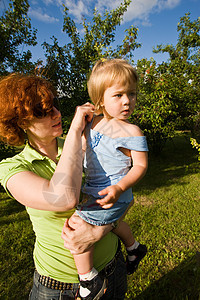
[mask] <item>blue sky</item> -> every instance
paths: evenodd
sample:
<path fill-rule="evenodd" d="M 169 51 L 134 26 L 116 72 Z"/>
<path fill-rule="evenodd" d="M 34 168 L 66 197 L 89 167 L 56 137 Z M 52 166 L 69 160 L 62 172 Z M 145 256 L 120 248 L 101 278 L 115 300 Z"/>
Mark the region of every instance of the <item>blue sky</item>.
<path fill-rule="evenodd" d="M 123 24 L 118 28 L 116 36 L 116 44 L 121 44 L 125 29 L 132 25 L 133 25 L 139 28 L 138 37 L 137 41 L 142 43 L 142 47 L 138 49 L 134 52 L 134 60 L 153 57 L 159 63 L 168 58 L 166 54 L 152 54 L 152 48 L 159 44 L 176 44 L 178 35 L 177 32 L 177 24 L 182 16 L 187 12 L 191 12 L 191 20 L 196 20 L 200 15 L 200 0 L 133 0 L 124 16 Z M 109 10 L 117 7 L 123 1 L 117 0 L 110 0 L 112 1 L 99 0 L 95 1 L 89 0 L 29 0 L 30 7 L 29 14 L 33 26 L 38 29 L 37 38 L 38 36 L 38 46 L 31 48 L 34 60 L 39 59 L 44 59 L 43 48 L 42 50 L 41 44 L 45 41 L 50 43 L 50 37 L 53 36 L 57 37 L 60 45 L 70 42 L 66 34 L 62 32 L 63 18 L 63 3 L 68 7 L 71 18 L 75 21 L 78 27 L 83 16 L 89 19 L 92 15 L 92 12 L 95 6 L 102 15 L 106 8 Z M 8 0 L 0 0 L 0 13 L 2 14 L 3 9 L 8 8 Z"/>

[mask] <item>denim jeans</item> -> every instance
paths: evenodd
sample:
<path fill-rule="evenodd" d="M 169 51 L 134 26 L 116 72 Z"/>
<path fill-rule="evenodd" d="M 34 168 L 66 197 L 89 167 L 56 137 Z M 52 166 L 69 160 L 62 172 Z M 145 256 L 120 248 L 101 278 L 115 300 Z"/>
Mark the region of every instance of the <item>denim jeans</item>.
<path fill-rule="evenodd" d="M 127 290 L 127 282 L 126 267 L 122 253 L 121 252 L 117 260 L 116 266 L 114 272 L 107 277 L 108 281 L 108 286 L 107 290 L 105 294 L 101 299 L 104 300 L 123 300 L 125 296 L 125 294 Z M 61 291 L 48 288 L 44 286 L 40 283 L 38 281 L 39 275 L 36 271 L 34 274 L 33 286 L 29 296 L 29 300 L 61 300 L 61 299 L 65 300 L 75 299 L 75 296 L 78 289 L 79 284 L 78 283 L 74 284 L 74 286 L 73 290 L 67 290 Z"/>
<path fill-rule="evenodd" d="M 119 257 L 117 261 L 116 267 L 114 272 L 107 277 L 108 281 L 108 286 L 107 290 L 105 294 L 101 299 L 104 300 L 122 300 L 125 298 L 125 294 L 127 290 L 127 276 L 126 265 L 122 252 L 121 252 Z"/>

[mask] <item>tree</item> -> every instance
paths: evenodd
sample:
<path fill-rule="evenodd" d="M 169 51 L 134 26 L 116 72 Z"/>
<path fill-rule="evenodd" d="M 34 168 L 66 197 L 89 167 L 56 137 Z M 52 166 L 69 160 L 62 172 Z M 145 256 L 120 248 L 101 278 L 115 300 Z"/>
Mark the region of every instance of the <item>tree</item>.
<path fill-rule="evenodd" d="M 147 137 L 148 143 L 150 149 L 153 153 L 158 154 L 162 151 L 166 141 L 174 136 L 175 125 L 176 115 L 176 107 L 171 97 L 169 86 L 169 82 L 167 77 L 163 66 L 158 66 L 153 58 L 149 61 L 146 59 L 142 59 L 137 61 L 137 68 L 139 75 L 140 81 L 139 79 L 138 95 L 137 99 L 136 108 L 131 118 L 131 122 L 135 123 L 142 129 L 144 133 Z"/>
<path fill-rule="evenodd" d="M 168 45 L 164 46 L 159 44 L 154 51 L 155 53 L 164 52 L 168 53 L 170 57 L 169 61 L 164 64 L 170 81 L 171 81 L 170 88 L 171 96 L 176 105 L 177 116 L 176 119 L 176 125 L 177 129 L 188 129 L 193 130 L 196 119 L 200 110 L 200 84 L 199 86 L 200 78 L 200 16 L 197 20 L 191 21 L 189 12 L 184 17 L 180 18 L 180 22 L 178 23 L 177 30 L 179 32 L 178 41 L 176 46 Z"/>
<path fill-rule="evenodd" d="M 36 29 L 32 29 L 30 20 L 27 15 L 29 7 L 28 0 L 14 0 L 9 3 L 9 9 L 4 12 L 0 19 L 0 74 L 4 74 L 10 71 L 29 71 L 34 68 L 34 64 L 30 60 L 32 56 L 30 50 L 26 51 L 27 52 L 23 51 L 24 45 L 33 46 L 37 44 L 36 37 Z"/>
<path fill-rule="evenodd" d="M 198 159 L 200 162 L 200 145 L 197 141 L 196 139 L 192 138 L 190 138 L 190 140 L 192 147 L 196 149 L 197 151 L 198 149 Z"/>
<path fill-rule="evenodd" d="M 199 53 L 200 39 L 199 35 L 200 27 L 200 18 L 192 22 L 188 14 L 181 18 L 177 28 L 179 35 L 176 46 L 170 45 L 158 45 L 154 52 L 168 52 L 170 57 L 168 61 L 158 65 L 155 60 L 142 59 L 137 62 L 137 68 L 140 75 L 139 91 L 136 109 L 132 117 L 132 121 L 137 123 L 143 130 L 147 137 L 150 148 L 155 153 L 159 153 L 164 146 L 166 141 L 174 136 L 176 130 L 190 130 L 194 132 L 199 128 L 200 118 L 200 88 L 199 84 L 200 80 L 200 51 Z"/>
<path fill-rule="evenodd" d="M 46 52 L 46 61 L 47 59 L 46 71 L 50 78 L 53 79 L 59 88 L 59 90 L 64 97 L 65 104 L 62 109 L 67 116 L 73 113 L 76 106 L 81 104 L 88 100 L 88 95 L 86 85 L 88 74 L 95 61 L 104 57 L 123 57 L 129 59 L 133 59 L 133 51 L 142 45 L 136 42 L 138 28 L 131 26 L 126 30 L 124 39 L 121 45 L 117 45 L 115 49 L 112 48 L 112 43 L 114 42 L 116 29 L 121 23 L 123 16 L 131 1 L 129 0 L 124 0 L 124 2 L 116 9 L 109 11 L 106 10 L 102 17 L 95 8 L 93 14 L 92 23 L 87 23 L 84 17 L 81 25 L 84 33 L 82 38 L 79 32 L 74 21 L 68 16 L 68 8 L 64 6 L 64 18 L 63 31 L 67 34 L 70 39 L 70 42 L 62 47 L 58 45 L 58 40 L 54 37 L 52 37 L 53 44 L 51 45 L 45 42 L 43 45 Z"/>

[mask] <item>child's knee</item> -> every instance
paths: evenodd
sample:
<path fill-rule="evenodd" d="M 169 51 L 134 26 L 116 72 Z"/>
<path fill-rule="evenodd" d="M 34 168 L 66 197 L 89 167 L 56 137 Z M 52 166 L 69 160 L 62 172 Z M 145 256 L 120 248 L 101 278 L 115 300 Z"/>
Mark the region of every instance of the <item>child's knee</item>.
<path fill-rule="evenodd" d="M 78 228 L 80 225 L 80 218 L 76 212 L 69 218 L 69 226 L 74 229 Z"/>

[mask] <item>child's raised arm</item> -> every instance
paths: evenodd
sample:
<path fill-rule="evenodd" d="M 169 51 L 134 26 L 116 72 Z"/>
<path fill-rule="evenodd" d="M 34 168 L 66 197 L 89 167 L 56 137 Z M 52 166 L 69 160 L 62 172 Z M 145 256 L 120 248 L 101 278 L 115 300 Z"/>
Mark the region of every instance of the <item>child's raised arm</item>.
<path fill-rule="evenodd" d="M 144 176 L 147 170 L 148 166 L 148 156 L 147 151 L 137 151 L 131 150 L 132 164 L 132 166 L 128 173 L 115 185 L 112 185 L 107 187 L 99 192 L 100 197 L 105 195 L 105 197 L 96 201 L 98 203 L 104 208 L 106 209 L 112 207 L 113 205 L 118 199 L 123 192 L 137 184 Z M 142 134 L 139 128 L 138 128 L 137 132 L 140 137 Z"/>

